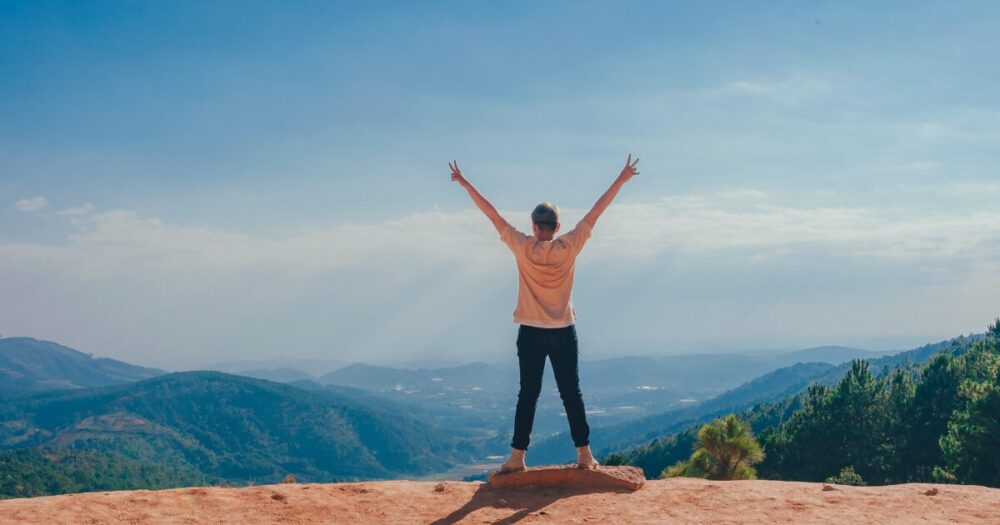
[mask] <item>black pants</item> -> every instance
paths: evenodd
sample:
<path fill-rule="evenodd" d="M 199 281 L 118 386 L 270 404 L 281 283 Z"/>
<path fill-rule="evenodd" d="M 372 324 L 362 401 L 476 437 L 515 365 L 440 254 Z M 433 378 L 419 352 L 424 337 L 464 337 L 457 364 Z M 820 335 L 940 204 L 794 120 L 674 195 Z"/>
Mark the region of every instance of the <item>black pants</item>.
<path fill-rule="evenodd" d="M 579 384 L 578 363 L 578 342 L 574 324 L 564 328 L 549 329 L 520 325 L 517 340 L 520 375 L 520 386 L 514 424 L 514 432 L 511 447 L 525 451 L 529 444 L 537 403 L 541 390 L 546 357 L 551 361 L 557 386 L 566 412 L 573 441 L 576 447 L 589 445 L 589 427 L 586 420 L 585 409 Z"/>

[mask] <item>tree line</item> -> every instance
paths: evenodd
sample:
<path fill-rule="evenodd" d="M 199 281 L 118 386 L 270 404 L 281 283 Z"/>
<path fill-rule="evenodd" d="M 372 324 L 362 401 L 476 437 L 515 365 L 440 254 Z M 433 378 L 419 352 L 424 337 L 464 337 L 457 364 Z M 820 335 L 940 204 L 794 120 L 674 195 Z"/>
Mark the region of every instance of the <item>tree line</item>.
<path fill-rule="evenodd" d="M 1000 318 L 989 327 L 986 337 L 956 352 L 938 354 L 921 366 L 904 366 L 876 376 L 866 361 L 856 361 L 835 386 L 812 385 L 793 405 L 799 407 L 785 420 L 765 427 L 755 439 L 749 422 L 732 415 L 703 426 L 697 433 L 691 458 L 664 469 L 663 476 L 687 475 L 720 479 L 772 479 L 805 481 L 844 480 L 849 483 L 887 484 L 913 482 L 941 482 L 1000 486 L 1000 381 Z M 677 439 L 659 445 L 669 454 Z M 611 457 L 612 462 L 621 462 L 626 456 Z M 750 413 L 750 420 L 763 419 Z"/>

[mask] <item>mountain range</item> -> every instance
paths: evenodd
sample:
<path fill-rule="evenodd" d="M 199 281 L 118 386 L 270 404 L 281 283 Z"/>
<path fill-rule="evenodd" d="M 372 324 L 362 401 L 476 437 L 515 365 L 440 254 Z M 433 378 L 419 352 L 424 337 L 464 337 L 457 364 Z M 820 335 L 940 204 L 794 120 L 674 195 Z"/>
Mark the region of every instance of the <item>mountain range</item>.
<path fill-rule="evenodd" d="M 0 464 L 17 465 L 17 472 L 33 472 L 34 479 L 7 480 L 44 491 L 44 479 L 60 479 L 65 490 L 168 486 L 193 482 L 274 482 L 290 473 L 300 480 L 323 481 L 418 476 L 446 470 L 457 464 L 482 463 L 487 456 L 506 452 L 517 385 L 516 364 L 472 363 L 453 367 L 405 369 L 356 363 L 316 376 L 279 363 L 249 362 L 232 364 L 236 368 L 256 364 L 237 375 L 215 372 L 172 373 L 91 356 L 58 344 L 27 338 L 0 339 L 0 392 L 8 398 L 0 411 Z M 867 357 L 875 367 L 923 359 L 941 349 L 942 343 L 889 357 L 855 348 L 825 347 L 782 353 L 622 357 L 583 362 L 581 371 L 598 453 L 607 453 L 683 430 L 706 418 L 795 395 L 813 381 L 834 382 L 842 373 L 844 360 Z M 539 407 L 532 462 L 564 461 L 572 450 L 567 437 L 552 434 L 566 427 L 554 385 L 549 377 Z M 101 470 L 114 474 L 96 481 L 94 472 Z"/>
<path fill-rule="evenodd" d="M 0 338 L 0 396 L 4 397 L 51 390 L 99 387 L 123 384 L 153 377 L 167 372 L 159 369 L 143 367 L 112 359 L 96 357 L 53 342 L 24 337 Z"/>
<path fill-rule="evenodd" d="M 187 372 L 169 374 L 121 386 L 58 391 L 13 399 L 0 409 L 0 451 L 38 448 L 83 450 L 112 453 L 152 465 L 168 465 L 199 474 L 210 480 L 278 482 L 289 473 L 302 480 L 324 481 L 418 475 L 445 469 L 465 457 L 457 450 L 455 441 L 388 403 L 363 403 L 328 391 L 311 392 L 287 385 L 215 372 Z"/>
<path fill-rule="evenodd" d="M 634 356 L 582 361 L 580 366 L 581 384 L 588 388 L 596 389 L 645 386 L 680 391 L 715 394 L 774 369 L 802 362 L 820 362 L 839 364 L 857 358 L 873 358 L 886 353 L 839 346 L 824 346 L 789 352 Z M 512 359 L 506 364 L 492 364 L 478 362 L 452 367 L 407 369 L 356 363 L 332 371 L 319 377 L 318 383 L 355 387 L 373 391 L 429 387 L 434 383 L 453 386 L 475 385 L 481 387 L 500 385 L 507 387 L 517 379 L 516 359 Z"/>

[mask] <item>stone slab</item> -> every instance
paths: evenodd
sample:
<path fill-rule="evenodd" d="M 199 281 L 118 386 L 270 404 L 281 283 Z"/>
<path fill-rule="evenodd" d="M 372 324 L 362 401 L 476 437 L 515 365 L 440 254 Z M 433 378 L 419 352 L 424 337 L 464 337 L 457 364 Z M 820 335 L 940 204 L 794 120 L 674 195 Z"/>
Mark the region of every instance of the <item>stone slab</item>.
<path fill-rule="evenodd" d="M 559 486 L 589 487 L 596 488 L 608 487 L 622 488 L 634 491 L 640 489 L 646 481 L 641 468 L 628 466 L 601 466 L 596 470 L 579 469 L 574 465 L 552 465 L 533 467 L 521 472 L 503 473 L 496 471 L 490 473 L 488 479 L 488 487 L 493 488 L 544 486 L 550 487 Z"/>

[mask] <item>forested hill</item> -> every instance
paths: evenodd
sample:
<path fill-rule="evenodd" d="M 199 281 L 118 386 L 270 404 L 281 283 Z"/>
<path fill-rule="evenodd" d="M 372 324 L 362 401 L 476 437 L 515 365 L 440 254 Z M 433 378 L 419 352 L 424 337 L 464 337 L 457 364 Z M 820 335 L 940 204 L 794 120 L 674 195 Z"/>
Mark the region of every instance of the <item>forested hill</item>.
<path fill-rule="evenodd" d="M 804 391 L 812 383 L 831 385 L 837 383 L 852 366 L 848 361 L 838 366 L 822 363 L 800 363 L 772 371 L 700 404 L 670 411 L 619 424 L 593 428 L 591 440 L 595 445 L 595 451 L 602 455 L 626 449 L 660 437 L 668 436 L 726 413 L 744 411 L 759 403 L 779 401 Z M 984 335 L 960 336 L 959 337 L 891 355 L 865 359 L 875 373 L 924 362 L 932 356 L 942 352 L 961 354 Z M 567 436 L 559 434 L 532 445 L 532 458 L 542 462 L 562 462 L 571 459 L 573 451 Z"/>
<path fill-rule="evenodd" d="M 865 359 L 874 373 L 879 374 L 898 368 L 924 363 L 936 355 L 944 353 L 956 356 L 960 355 L 972 348 L 973 344 L 984 339 L 986 334 L 972 334 L 968 336 L 959 336 L 952 339 L 926 345 L 910 350 L 890 355 L 868 359 Z M 822 384 L 831 385 L 839 381 L 848 370 L 853 366 L 851 362 L 846 362 L 817 378 L 817 382 Z"/>
<path fill-rule="evenodd" d="M 596 454 L 602 455 L 681 430 L 691 425 L 729 412 L 743 410 L 757 403 L 781 398 L 798 393 L 818 377 L 838 368 L 824 363 L 801 363 L 775 370 L 700 404 L 619 424 L 592 428 L 591 439 Z M 541 441 L 531 449 L 532 461 L 547 462 L 567 462 L 574 453 L 567 436 L 560 434 Z"/>
<path fill-rule="evenodd" d="M 56 343 L 25 337 L 0 338 L 0 396 L 6 396 L 61 389 L 98 387 L 122 384 L 149 378 L 166 373 L 162 370 L 137 366 L 109 358 L 97 358 Z"/>
<path fill-rule="evenodd" d="M 301 480 L 326 481 L 368 478 L 382 478 L 444 470 L 459 456 L 453 441 L 390 404 L 369 405 L 329 392 L 315 393 L 280 384 L 214 372 L 191 372 L 171 374 L 127 385 L 106 388 L 46 393 L 15 400 L 0 409 L 0 449 L 48 448 L 86 450 L 119 455 L 132 460 L 169 467 L 213 480 L 276 482 L 291 473 Z"/>
<path fill-rule="evenodd" d="M 739 414 L 759 435 L 766 455 L 757 475 L 773 479 L 820 481 L 838 474 L 842 468 L 851 467 L 867 482 L 876 484 L 939 481 L 1000 485 L 1000 457 L 995 452 L 1000 446 L 1000 342 L 996 337 L 962 337 L 888 358 L 850 363 L 824 374 L 805 392 L 773 403 L 760 404 Z M 607 463 L 641 466 L 649 477 L 658 477 L 664 468 L 690 457 L 701 424 L 696 425 L 606 457 Z"/>
<path fill-rule="evenodd" d="M 173 464 L 163 464 L 133 459 L 114 453 L 66 448 L 0 450 L 0 499 L 41 496 L 82 492 L 118 490 L 156 489 L 172 487 L 207 485 L 210 479 L 188 466 Z"/>

